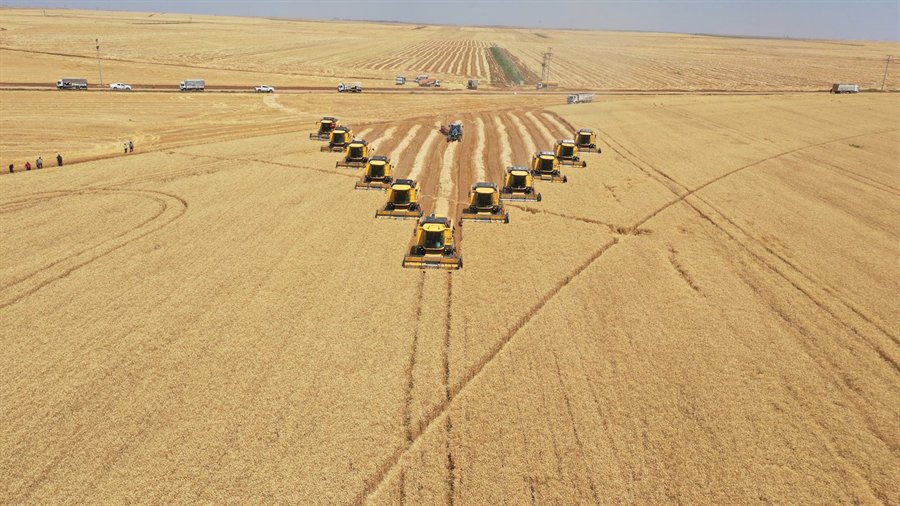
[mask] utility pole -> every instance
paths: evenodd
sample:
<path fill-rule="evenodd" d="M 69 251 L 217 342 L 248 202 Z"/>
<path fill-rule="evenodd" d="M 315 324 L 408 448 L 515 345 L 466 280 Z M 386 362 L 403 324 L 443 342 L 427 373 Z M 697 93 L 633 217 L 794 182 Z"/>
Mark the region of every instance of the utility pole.
<path fill-rule="evenodd" d="M 541 82 L 546 83 L 550 80 L 550 72 L 552 56 L 552 48 L 548 48 L 548 52 L 543 53 Z"/>
<path fill-rule="evenodd" d="M 100 48 L 99 39 L 95 39 L 96 45 L 96 51 L 99 73 L 100 84 L 101 88 L 103 86 L 102 65 L 100 57 Z"/>
<path fill-rule="evenodd" d="M 885 83 L 888 72 L 888 67 L 892 60 L 892 55 L 888 55 L 885 60 L 885 68 L 882 85 L 881 87 L 881 91 L 884 91 Z"/>

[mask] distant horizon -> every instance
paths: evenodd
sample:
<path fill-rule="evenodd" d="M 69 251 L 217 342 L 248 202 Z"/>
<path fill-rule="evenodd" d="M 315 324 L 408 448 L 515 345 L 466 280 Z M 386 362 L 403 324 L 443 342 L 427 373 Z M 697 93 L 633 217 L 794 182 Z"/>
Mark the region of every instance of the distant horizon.
<path fill-rule="evenodd" d="M 395 23 L 485 28 L 539 30 L 612 31 L 745 38 L 801 40 L 848 40 L 882 42 L 900 42 L 900 0 L 865 0 L 850 3 L 825 0 L 801 0 L 790 2 L 735 0 L 718 0 L 671 1 L 657 0 L 620 1 L 560 0 L 547 10 L 548 3 L 535 0 L 486 0 L 482 1 L 462 0 L 454 3 L 402 0 L 344 0 L 341 4 L 345 9 L 337 13 L 331 8 L 332 4 L 319 2 L 273 0 L 204 2 L 199 0 L 188 0 L 176 3 L 151 0 L 49 0 L 38 2 L 27 0 L 1 0 L 0 8 L 14 8 L 122 12 L 139 12 L 181 15 L 247 17 L 294 21 Z"/>

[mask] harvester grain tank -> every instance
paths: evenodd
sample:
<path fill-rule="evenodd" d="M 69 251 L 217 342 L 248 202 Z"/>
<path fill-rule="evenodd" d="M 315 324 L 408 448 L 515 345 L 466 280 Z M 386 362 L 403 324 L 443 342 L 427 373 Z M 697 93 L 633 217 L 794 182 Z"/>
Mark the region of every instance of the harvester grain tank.
<path fill-rule="evenodd" d="M 463 263 L 462 258 L 455 246 L 454 237 L 454 230 L 452 222 L 447 216 L 432 214 L 419 222 L 414 234 L 413 242 L 408 253 L 403 259 L 402 266 L 408 268 L 434 268 L 450 270 L 462 269 Z"/>
<path fill-rule="evenodd" d="M 532 176 L 542 181 L 567 183 L 567 177 L 560 174 L 559 168 L 559 163 L 554 153 L 549 151 L 535 152 L 532 158 L 531 171 Z"/>
<path fill-rule="evenodd" d="M 339 168 L 343 167 L 348 168 L 360 168 L 365 166 L 369 161 L 371 148 L 366 140 L 362 139 L 354 139 L 346 145 L 344 158 L 336 162 L 335 168 Z"/>
<path fill-rule="evenodd" d="M 186 79 L 180 83 L 179 89 L 184 92 L 199 91 L 205 91 L 205 80 L 201 79 Z"/>
<path fill-rule="evenodd" d="M 600 153 L 601 149 L 597 144 L 596 137 L 596 133 L 589 129 L 579 129 L 575 134 L 575 140 L 579 150 L 585 152 L 595 152 Z"/>
<path fill-rule="evenodd" d="M 317 131 L 309 135 L 309 140 L 316 140 L 325 141 L 329 140 L 331 131 L 340 125 L 340 123 L 338 119 L 334 117 L 329 117 L 327 116 L 317 121 Z"/>
<path fill-rule="evenodd" d="M 418 193 L 417 187 L 415 181 L 410 179 L 397 179 L 391 185 L 387 193 L 387 201 L 384 207 L 376 212 L 376 217 L 382 218 L 405 219 L 420 219 L 423 213 L 417 199 Z"/>
<path fill-rule="evenodd" d="M 381 155 L 374 155 L 365 163 L 365 170 L 360 180 L 356 182 L 355 188 L 362 190 L 381 190 L 389 188 L 392 182 L 392 165 L 389 157 Z"/>
<path fill-rule="evenodd" d="M 535 191 L 531 172 L 527 167 L 521 166 L 511 166 L 506 169 L 506 175 L 503 187 L 500 190 L 500 201 L 516 201 L 533 202 L 542 200 L 541 194 Z"/>
<path fill-rule="evenodd" d="M 565 166 L 578 166 L 585 167 L 588 165 L 578 155 L 578 148 L 575 141 L 571 139 L 563 139 L 556 142 L 554 153 L 560 165 Z"/>
<path fill-rule="evenodd" d="M 63 78 L 58 80 L 56 84 L 57 89 L 62 90 L 84 90 L 88 89 L 88 83 L 87 79 L 83 78 Z"/>
<path fill-rule="evenodd" d="M 505 210 L 500 199 L 500 193 L 496 184 L 491 182 L 477 182 L 472 187 L 469 194 L 469 205 L 462 212 L 460 221 L 476 221 L 498 223 L 509 223 L 509 215 Z"/>
<path fill-rule="evenodd" d="M 340 152 L 344 151 L 349 143 L 352 139 L 352 131 L 349 127 L 343 126 L 337 126 L 329 133 L 328 142 L 326 145 L 320 147 L 320 151 Z"/>

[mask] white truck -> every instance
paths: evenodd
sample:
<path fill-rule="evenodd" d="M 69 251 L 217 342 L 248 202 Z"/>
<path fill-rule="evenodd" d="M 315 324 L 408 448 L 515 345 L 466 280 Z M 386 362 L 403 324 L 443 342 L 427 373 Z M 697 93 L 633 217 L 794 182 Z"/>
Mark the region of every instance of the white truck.
<path fill-rule="evenodd" d="M 402 75 L 398 75 L 395 79 L 395 85 L 405 85 L 406 83 L 406 77 Z"/>
<path fill-rule="evenodd" d="M 187 79 L 182 81 L 180 85 L 180 89 L 182 92 L 189 91 L 204 91 L 205 87 L 205 80 L 201 79 Z"/>
<path fill-rule="evenodd" d="M 593 101 L 594 94 L 590 93 L 580 93 L 578 94 L 572 94 L 567 97 L 567 104 L 589 103 Z"/>
<path fill-rule="evenodd" d="M 341 93 L 347 92 L 352 93 L 358 93 L 362 92 L 362 83 L 340 83 L 337 88 L 337 91 Z"/>
<path fill-rule="evenodd" d="M 83 78 L 63 78 L 58 80 L 56 85 L 57 89 L 64 90 L 62 89 L 83 90 L 88 89 L 88 83 L 87 79 Z"/>
<path fill-rule="evenodd" d="M 831 89 L 831 93 L 837 94 L 852 93 L 859 93 L 859 87 L 857 84 L 841 83 L 834 83 Z"/>

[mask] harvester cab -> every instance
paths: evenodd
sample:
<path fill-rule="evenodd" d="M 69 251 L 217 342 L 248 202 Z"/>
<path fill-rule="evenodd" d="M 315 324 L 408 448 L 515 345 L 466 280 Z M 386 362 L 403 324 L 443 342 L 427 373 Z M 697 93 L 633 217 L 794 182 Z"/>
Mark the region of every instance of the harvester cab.
<path fill-rule="evenodd" d="M 596 133 L 589 129 L 581 129 L 576 132 L 575 139 L 577 145 L 580 150 L 586 152 L 594 152 L 599 153 L 602 151 L 596 142 Z"/>
<path fill-rule="evenodd" d="M 463 262 L 454 244 L 454 232 L 452 221 L 446 216 L 433 214 L 420 221 L 414 233 L 414 238 L 408 254 L 404 256 L 402 266 L 409 268 L 435 268 L 453 270 L 462 268 Z"/>
<path fill-rule="evenodd" d="M 384 208 L 376 212 L 376 217 L 400 219 L 420 219 L 423 213 L 417 201 L 417 189 L 415 180 L 405 179 L 398 179 L 393 182 L 388 190 L 387 201 Z"/>
<path fill-rule="evenodd" d="M 541 194 L 535 192 L 532 175 L 528 168 L 523 166 L 508 167 L 503 188 L 500 191 L 500 201 L 542 201 Z"/>
<path fill-rule="evenodd" d="M 387 156 L 377 155 L 370 158 L 365 165 L 365 170 L 362 178 L 354 184 L 356 189 L 369 190 L 380 190 L 389 188 L 392 182 L 391 171 L 391 161 Z"/>
<path fill-rule="evenodd" d="M 332 117 L 324 117 L 317 122 L 317 131 L 309 135 L 310 140 L 328 141 L 332 130 L 339 126 L 339 119 Z"/>
<path fill-rule="evenodd" d="M 559 164 L 554 152 L 547 151 L 535 152 L 532 159 L 531 171 L 532 175 L 542 181 L 557 182 L 567 183 L 567 177 L 562 175 L 559 170 Z"/>
<path fill-rule="evenodd" d="M 349 127 L 337 126 L 329 132 L 328 145 L 321 146 L 320 151 L 340 152 L 345 150 L 352 137 L 352 131 Z"/>
<path fill-rule="evenodd" d="M 498 223 L 509 223 L 509 215 L 505 210 L 500 200 L 500 193 L 496 184 L 491 182 L 478 182 L 473 185 L 469 194 L 469 206 L 463 209 L 460 220 L 461 222 L 468 221 L 478 221 Z"/>
<path fill-rule="evenodd" d="M 574 140 L 568 139 L 563 140 L 557 140 L 554 153 L 560 165 L 567 166 L 576 166 L 587 167 L 586 161 L 582 161 L 578 155 L 578 148 Z"/>
<path fill-rule="evenodd" d="M 447 126 L 447 142 L 462 141 L 463 139 L 463 126 L 460 121 L 456 121 Z"/>
<path fill-rule="evenodd" d="M 336 163 L 335 168 L 345 167 L 348 168 L 361 168 L 366 166 L 370 156 L 370 148 L 368 142 L 363 139 L 354 139 L 346 145 L 344 158 Z"/>

